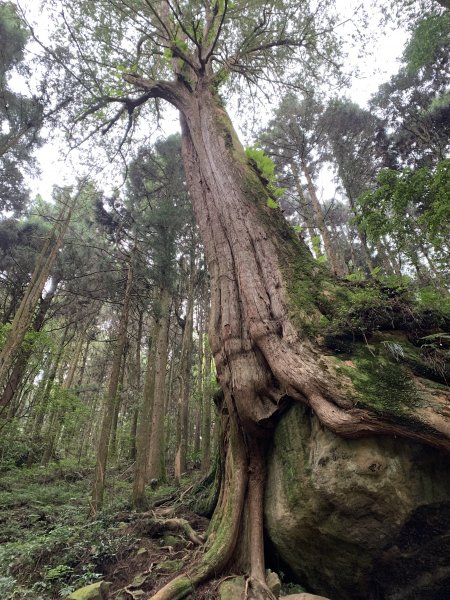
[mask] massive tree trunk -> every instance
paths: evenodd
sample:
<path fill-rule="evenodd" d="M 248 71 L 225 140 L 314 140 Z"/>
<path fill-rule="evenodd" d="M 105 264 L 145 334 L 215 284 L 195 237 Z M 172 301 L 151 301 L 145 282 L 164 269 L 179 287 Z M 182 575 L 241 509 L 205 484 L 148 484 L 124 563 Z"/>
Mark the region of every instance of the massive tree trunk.
<path fill-rule="evenodd" d="M 203 560 L 175 579 L 154 596 L 155 600 L 184 597 L 199 582 L 222 569 L 238 556 L 247 558 L 239 564 L 249 572 L 248 591 L 255 598 L 272 597 L 265 584 L 262 524 L 262 502 L 264 482 L 264 451 L 271 438 L 275 418 L 290 401 L 298 401 L 312 409 L 323 425 L 337 434 L 351 438 L 375 434 L 387 434 L 407 437 L 448 451 L 450 447 L 450 423 L 446 413 L 449 395 L 444 391 L 434 395 L 423 389 L 428 401 L 410 405 L 400 419 L 393 410 L 373 410 L 365 404 L 352 379 L 344 374 L 337 360 L 317 344 L 312 333 L 322 322 L 324 307 L 332 305 L 348 289 L 320 267 L 277 210 L 267 207 L 268 192 L 257 172 L 250 166 L 224 109 L 206 81 L 199 80 L 193 93 L 177 84 L 168 85 L 160 94 L 178 106 L 182 114 L 182 148 L 189 188 L 205 250 L 211 281 L 210 343 L 224 395 L 222 418 L 227 426 L 225 468 L 220 496 L 210 529 L 209 544 Z M 364 368 L 350 361 L 349 371 Z M 239 552 L 238 542 L 247 546 L 247 552 Z"/>

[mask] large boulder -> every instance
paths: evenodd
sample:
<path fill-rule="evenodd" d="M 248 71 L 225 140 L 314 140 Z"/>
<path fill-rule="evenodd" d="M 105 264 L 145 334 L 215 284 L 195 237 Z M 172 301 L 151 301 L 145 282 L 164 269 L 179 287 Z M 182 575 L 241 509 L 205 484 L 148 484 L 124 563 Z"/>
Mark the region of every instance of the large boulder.
<path fill-rule="evenodd" d="M 281 419 L 276 430 L 273 448 L 269 457 L 265 509 L 266 528 L 276 553 L 292 573 L 306 588 L 335 600 L 440 600 L 450 597 L 450 458 L 433 449 L 400 439 L 380 436 L 356 440 L 345 440 L 324 429 L 310 411 L 300 406 L 293 406 Z"/>

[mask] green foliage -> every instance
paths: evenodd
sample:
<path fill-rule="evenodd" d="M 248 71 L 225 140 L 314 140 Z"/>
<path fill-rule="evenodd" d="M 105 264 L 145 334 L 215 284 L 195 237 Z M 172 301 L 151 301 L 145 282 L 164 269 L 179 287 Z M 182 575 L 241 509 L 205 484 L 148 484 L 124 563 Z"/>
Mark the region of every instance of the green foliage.
<path fill-rule="evenodd" d="M 415 299 L 419 307 L 424 311 L 432 312 L 440 317 L 443 322 L 450 322 L 450 295 L 441 293 L 433 287 L 428 286 L 426 287 L 420 288 L 415 291 Z"/>
<path fill-rule="evenodd" d="M 435 168 L 424 167 L 416 170 L 408 169 L 397 171 L 386 169 L 381 171 L 378 177 L 378 185 L 376 189 L 362 195 L 358 201 L 361 211 L 359 222 L 361 227 L 371 240 L 377 241 L 387 235 L 394 241 L 398 251 L 402 252 L 412 261 L 416 260 L 418 247 L 430 245 L 435 251 L 437 260 L 445 261 L 450 237 L 450 160 L 446 159 L 439 162 Z"/>
<path fill-rule="evenodd" d="M 366 278 L 365 274 L 361 271 L 356 271 L 356 272 L 346 275 L 345 278 L 348 281 L 356 283 L 357 282 L 361 282 L 365 280 Z"/>
<path fill-rule="evenodd" d="M 272 197 L 267 199 L 267 206 L 272 209 L 280 207 L 274 198 L 278 199 L 282 196 L 285 190 L 276 186 L 275 165 L 271 158 L 266 155 L 264 151 L 255 147 L 248 147 L 245 151 L 247 156 L 251 163 L 255 166 L 267 188 L 268 191 Z"/>
<path fill-rule="evenodd" d="M 68 578 L 73 572 L 73 568 L 67 565 L 63 564 L 52 568 L 48 570 L 45 576 L 45 580 L 47 581 L 64 580 Z"/>
<path fill-rule="evenodd" d="M 279 208 L 279 204 L 271 198 L 268 198 L 266 202 L 266 204 L 269 208 L 274 209 Z"/>
<path fill-rule="evenodd" d="M 29 34 L 19 17 L 16 8 L 12 2 L 0 2 L 0 35 L 3 45 L 0 61 L 0 72 L 2 80 L 5 72 L 20 62 L 23 58 L 23 51 Z"/>
<path fill-rule="evenodd" d="M 274 163 L 270 157 L 265 154 L 263 150 L 253 147 L 249 147 L 245 150 L 247 157 L 251 160 L 253 160 L 260 173 L 262 177 L 266 179 L 268 183 L 273 183 L 276 181 L 275 172 L 275 167 Z"/>
<path fill-rule="evenodd" d="M 437 53 L 444 47 L 450 45 L 450 11 L 446 11 L 441 14 L 430 14 L 419 21 L 404 51 L 403 59 L 407 64 L 407 68 L 409 72 L 413 73 L 434 62 Z"/>
<path fill-rule="evenodd" d="M 311 238 L 311 243 L 313 248 L 313 252 L 315 256 L 320 257 L 322 256 L 321 245 L 321 239 L 320 235 L 316 235 Z"/>
<path fill-rule="evenodd" d="M 412 380 L 411 376 L 404 367 L 398 364 L 398 354 L 394 357 L 391 350 L 382 344 L 368 346 L 360 344 L 352 351 L 352 359 L 354 366 L 346 365 L 343 361 L 339 369 L 351 379 L 358 394 L 358 403 L 366 405 L 383 415 L 393 415 L 400 416 L 407 415 L 410 407 L 418 406 L 420 402 L 419 395 Z"/>

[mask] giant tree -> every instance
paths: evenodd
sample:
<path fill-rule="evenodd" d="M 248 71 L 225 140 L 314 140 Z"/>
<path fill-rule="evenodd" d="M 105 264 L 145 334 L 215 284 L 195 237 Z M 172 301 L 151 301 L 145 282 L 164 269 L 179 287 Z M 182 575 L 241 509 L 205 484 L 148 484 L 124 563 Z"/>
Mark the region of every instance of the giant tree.
<path fill-rule="evenodd" d="M 255 598 L 272 597 L 265 583 L 263 532 L 264 455 L 277 414 L 290 402 L 299 401 L 312 409 L 325 427 L 348 438 L 377 433 L 404 436 L 449 450 L 450 422 L 438 409 L 450 399 L 445 391 L 426 406 L 413 403 L 399 419 L 389 405 L 381 410 L 371 405 L 356 382 L 366 363 L 355 363 L 352 375 L 344 378 L 335 358 L 320 345 L 313 334 L 324 320 L 332 320 L 339 300 L 350 304 L 352 288 L 341 285 L 317 264 L 271 202 L 270 191 L 260 173 L 247 159 L 217 90 L 225 84 L 236 85 L 239 77 L 251 90 L 269 80 L 277 86 L 294 82 L 294 66 L 305 79 L 308 73 L 323 74 L 324 62 L 332 62 L 336 47 L 332 36 L 336 21 L 328 3 L 266 2 L 202 2 L 131 1 L 74 2 L 63 11 L 66 22 L 79 43 L 66 48 L 69 63 L 70 51 L 83 51 L 83 71 L 76 74 L 84 89 L 85 112 L 74 106 L 74 119 L 91 119 L 92 129 L 108 132 L 125 117 L 126 129 L 132 130 L 136 117 L 152 99 L 168 101 L 180 111 L 183 157 L 188 185 L 204 246 L 211 282 L 210 343 L 223 393 L 221 416 L 226 439 L 222 487 L 210 528 L 207 549 L 202 558 L 154 595 L 154 599 L 183 598 L 201 581 L 219 572 L 239 556 L 246 558 L 241 565 L 249 574 L 247 592 Z M 109 120 L 99 127 L 99 116 Z M 238 552 L 239 546 L 247 546 L 248 552 Z M 121 77 L 127 88 L 121 90 Z"/>

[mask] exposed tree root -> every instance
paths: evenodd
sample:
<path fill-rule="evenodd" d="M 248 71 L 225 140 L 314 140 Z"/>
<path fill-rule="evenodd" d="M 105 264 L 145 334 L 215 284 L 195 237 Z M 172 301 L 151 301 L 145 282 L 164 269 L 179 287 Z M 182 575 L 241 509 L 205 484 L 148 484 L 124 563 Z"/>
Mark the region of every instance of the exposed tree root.
<path fill-rule="evenodd" d="M 152 596 L 152 600 L 177 600 L 183 598 L 194 590 L 199 584 L 223 571 L 232 558 L 239 536 L 248 478 L 247 467 L 247 458 L 241 431 L 236 427 L 237 419 L 226 419 L 229 424 L 227 431 L 229 442 L 225 468 L 225 483 L 222 487 L 217 507 L 209 529 L 208 543 L 209 547 L 200 560 L 185 572 L 168 583 L 160 590 Z"/>
<path fill-rule="evenodd" d="M 163 527 L 168 529 L 172 531 L 178 531 L 180 530 L 184 532 L 187 538 L 197 545 L 202 546 L 205 540 L 201 536 L 197 535 L 187 520 L 178 518 L 171 518 L 160 522 Z"/>

